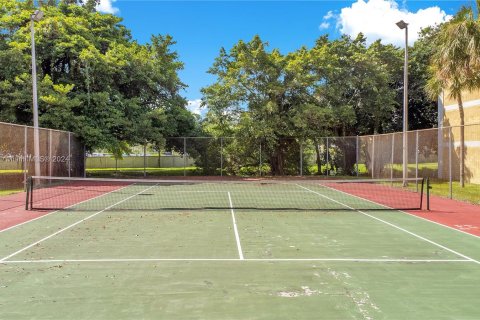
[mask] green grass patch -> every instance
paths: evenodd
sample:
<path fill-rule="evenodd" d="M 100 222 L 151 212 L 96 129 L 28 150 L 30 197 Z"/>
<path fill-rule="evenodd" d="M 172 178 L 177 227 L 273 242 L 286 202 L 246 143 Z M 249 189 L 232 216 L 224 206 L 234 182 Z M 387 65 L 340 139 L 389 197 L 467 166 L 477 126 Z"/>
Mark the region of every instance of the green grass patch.
<path fill-rule="evenodd" d="M 10 189 L 8 190 L 0 190 L 0 197 L 9 195 L 25 191 L 22 189 Z"/>
<path fill-rule="evenodd" d="M 0 170 L 0 175 L 5 174 L 23 174 L 24 172 L 24 170 L 20 169 L 2 169 L 4 170 Z"/>
<path fill-rule="evenodd" d="M 103 177 L 115 175 L 120 176 L 141 176 L 145 173 L 143 168 L 117 168 L 119 169 L 111 168 L 87 168 L 87 175 L 93 177 Z M 148 176 L 182 176 L 185 169 L 186 175 L 195 175 L 199 169 L 196 167 L 187 167 L 184 169 L 183 167 L 167 168 L 163 168 L 149 167 L 145 170 Z"/>
<path fill-rule="evenodd" d="M 455 181 L 452 184 L 452 193 L 453 199 L 470 202 L 476 204 L 480 204 L 480 184 L 466 183 L 464 187 L 461 187 L 459 182 Z M 431 190 L 431 194 L 440 196 L 445 197 L 450 197 L 450 190 L 449 181 L 440 180 L 433 179 L 431 182 L 432 189 Z"/>

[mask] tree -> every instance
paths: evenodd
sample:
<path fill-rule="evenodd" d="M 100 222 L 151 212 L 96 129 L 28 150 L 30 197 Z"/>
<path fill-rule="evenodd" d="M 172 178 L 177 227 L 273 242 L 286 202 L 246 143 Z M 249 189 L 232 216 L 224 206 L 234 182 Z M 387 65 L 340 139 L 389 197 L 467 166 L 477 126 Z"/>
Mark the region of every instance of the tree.
<path fill-rule="evenodd" d="M 64 0 L 62 1 L 41 1 L 42 9 L 45 13 L 44 19 L 35 24 L 37 52 L 40 125 L 52 128 L 73 131 L 84 141 L 88 149 L 102 148 L 109 149 L 121 154 L 129 144 L 142 143 L 159 144 L 164 136 L 173 133 L 181 134 L 191 131 L 196 125 L 196 118 L 186 108 L 186 100 L 180 96 L 180 91 L 187 86 L 179 80 L 178 71 L 184 67 L 172 47 L 175 43 L 170 35 L 154 35 L 149 43 L 141 45 L 131 39 L 130 31 L 121 24 L 121 18 L 108 14 L 103 14 L 95 11 L 96 0 Z M 0 120 L 25 124 L 32 123 L 31 101 L 30 48 L 29 18 L 34 9 L 32 1 L 0 0 Z"/>
<path fill-rule="evenodd" d="M 211 114 L 220 118 L 227 114 L 239 124 L 239 128 L 248 128 L 241 125 L 242 121 L 248 121 L 254 128 L 248 127 L 252 134 L 250 137 L 258 141 L 262 140 L 268 153 L 268 161 L 273 175 L 282 175 L 291 170 L 285 167 L 287 156 L 297 142 L 286 138 L 298 136 L 292 120 L 299 106 L 312 100 L 312 86 L 315 81 L 315 76 L 309 72 L 304 72 L 309 69 L 308 49 L 304 48 L 284 56 L 276 48 L 269 53 L 265 48 L 269 45 L 256 36 L 249 42 L 239 41 L 228 53 L 223 48 L 209 72 L 217 77 L 217 81 L 212 85 L 202 89 L 204 96 L 204 103 L 208 105 Z M 248 117 L 241 117 L 243 112 L 248 112 Z"/>
<path fill-rule="evenodd" d="M 475 9 L 471 7 L 464 7 L 455 15 L 453 19 L 440 26 L 438 32 L 434 37 L 435 49 L 431 60 L 430 71 L 431 75 L 427 87 L 432 96 L 437 96 L 444 90 L 448 91 L 451 98 L 456 100 L 459 108 L 460 124 L 460 185 L 464 188 L 465 168 L 465 158 L 464 115 L 462 95 L 465 91 L 470 91 L 480 88 L 480 27 L 478 19 L 478 10 L 480 6 L 480 1 L 477 0 Z"/>

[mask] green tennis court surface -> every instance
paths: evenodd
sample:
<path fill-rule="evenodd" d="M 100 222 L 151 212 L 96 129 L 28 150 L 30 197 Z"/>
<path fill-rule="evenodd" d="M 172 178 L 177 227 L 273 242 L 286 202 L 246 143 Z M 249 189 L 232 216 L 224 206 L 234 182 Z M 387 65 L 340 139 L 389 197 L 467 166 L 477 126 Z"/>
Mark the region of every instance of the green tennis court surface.
<path fill-rule="evenodd" d="M 210 183 L 161 186 L 153 183 L 148 185 L 125 185 L 88 199 L 70 207 L 0 233 L 0 310 L 2 319 L 347 319 L 479 319 L 478 298 L 480 294 L 480 238 L 436 224 L 332 188 L 311 183 L 261 184 Z M 56 189 L 37 201 L 41 206 L 61 203 L 61 189 Z M 64 196 L 71 198 L 88 188 L 73 184 Z"/>

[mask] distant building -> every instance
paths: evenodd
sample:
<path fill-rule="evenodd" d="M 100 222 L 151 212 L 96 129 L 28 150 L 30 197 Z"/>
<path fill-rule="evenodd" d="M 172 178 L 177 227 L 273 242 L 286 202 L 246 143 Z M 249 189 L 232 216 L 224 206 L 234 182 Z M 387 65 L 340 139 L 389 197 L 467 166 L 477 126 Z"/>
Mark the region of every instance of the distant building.
<path fill-rule="evenodd" d="M 451 158 L 452 162 L 451 172 L 454 180 L 458 181 L 459 177 L 460 131 L 459 127 L 460 123 L 460 119 L 458 105 L 456 100 L 449 97 L 446 92 L 439 98 L 438 109 L 438 124 L 439 128 L 438 137 L 438 144 L 439 178 L 448 179 L 450 170 L 449 161 Z M 465 131 L 465 182 L 480 183 L 480 91 L 473 92 L 467 92 L 462 95 L 464 111 Z M 448 153 L 451 149 L 451 154 Z"/>

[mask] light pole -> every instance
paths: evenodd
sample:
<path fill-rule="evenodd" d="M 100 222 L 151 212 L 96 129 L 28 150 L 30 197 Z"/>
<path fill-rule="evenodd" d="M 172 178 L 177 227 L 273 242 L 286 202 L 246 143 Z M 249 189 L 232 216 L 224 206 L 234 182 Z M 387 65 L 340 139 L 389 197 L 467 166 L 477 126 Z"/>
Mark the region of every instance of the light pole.
<path fill-rule="evenodd" d="M 43 17 L 44 13 L 40 10 L 36 10 L 30 17 L 31 23 L 31 41 L 32 63 L 32 80 L 33 102 L 33 112 L 34 134 L 34 150 L 35 172 L 35 176 L 41 176 L 40 167 L 40 158 L 39 151 L 40 147 L 39 142 L 39 132 L 38 109 L 37 88 L 36 61 L 35 50 L 34 27 L 34 22 L 40 21 Z"/>
<path fill-rule="evenodd" d="M 407 187 L 408 169 L 408 139 L 407 135 L 408 127 L 408 24 L 402 20 L 395 24 L 401 29 L 405 29 L 405 48 L 404 71 L 404 85 L 403 108 L 403 185 Z"/>

